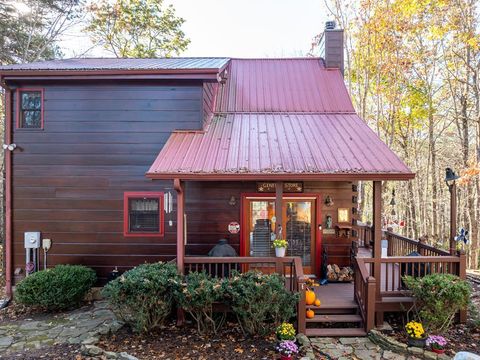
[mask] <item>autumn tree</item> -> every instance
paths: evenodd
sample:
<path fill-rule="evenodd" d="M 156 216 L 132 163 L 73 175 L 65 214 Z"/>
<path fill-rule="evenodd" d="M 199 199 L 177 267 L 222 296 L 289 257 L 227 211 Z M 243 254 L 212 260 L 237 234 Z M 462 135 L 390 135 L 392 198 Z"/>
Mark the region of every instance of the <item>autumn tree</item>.
<path fill-rule="evenodd" d="M 97 3 L 93 3 L 89 8 L 92 16 L 88 25 L 85 29 L 90 35 L 92 41 L 101 45 L 105 49 L 120 58 L 129 57 L 145 58 L 156 57 L 167 57 L 179 54 L 186 49 L 190 41 L 186 37 L 181 27 L 185 20 L 175 15 L 175 11 L 172 5 L 164 6 L 162 0 L 117 0 L 113 3 L 103 0 Z"/>

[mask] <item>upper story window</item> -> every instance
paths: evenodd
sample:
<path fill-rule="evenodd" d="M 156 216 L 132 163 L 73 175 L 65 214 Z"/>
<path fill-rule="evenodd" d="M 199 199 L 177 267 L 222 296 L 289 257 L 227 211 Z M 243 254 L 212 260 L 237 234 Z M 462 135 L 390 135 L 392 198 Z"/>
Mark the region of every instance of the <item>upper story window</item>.
<path fill-rule="evenodd" d="M 163 193 L 159 192 L 129 192 L 124 194 L 124 236 L 163 236 Z"/>
<path fill-rule="evenodd" d="M 17 94 L 18 107 L 17 122 L 17 128 L 22 129 L 43 129 L 43 89 L 18 89 Z"/>

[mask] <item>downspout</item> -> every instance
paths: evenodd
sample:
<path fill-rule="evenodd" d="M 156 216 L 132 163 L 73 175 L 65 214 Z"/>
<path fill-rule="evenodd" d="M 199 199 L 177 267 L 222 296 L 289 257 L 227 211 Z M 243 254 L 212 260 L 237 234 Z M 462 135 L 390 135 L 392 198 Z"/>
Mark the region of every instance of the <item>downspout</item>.
<path fill-rule="evenodd" d="M 11 177 L 12 151 L 6 150 L 4 154 L 5 168 L 5 265 L 6 287 L 5 287 L 7 298 L 12 299 L 12 263 L 11 265 L 12 257 L 12 223 L 11 202 L 12 196 Z M 5 90 L 5 114 L 4 123 L 5 135 L 4 139 L 6 144 L 10 144 L 12 140 L 11 128 L 12 122 L 12 91 L 0 76 L 0 84 Z"/>

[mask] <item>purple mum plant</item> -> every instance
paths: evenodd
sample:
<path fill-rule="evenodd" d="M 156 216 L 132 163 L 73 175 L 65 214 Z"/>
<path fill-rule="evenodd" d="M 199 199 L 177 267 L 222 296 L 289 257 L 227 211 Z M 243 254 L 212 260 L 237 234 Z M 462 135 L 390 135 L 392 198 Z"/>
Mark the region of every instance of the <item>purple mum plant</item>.
<path fill-rule="evenodd" d="M 426 345 L 438 350 L 443 350 L 446 345 L 447 345 L 447 341 L 443 336 L 435 335 L 431 335 L 427 338 L 426 342 Z"/>
<path fill-rule="evenodd" d="M 290 356 L 298 353 L 298 347 L 295 343 L 294 341 L 288 340 L 283 340 L 285 341 L 281 341 L 277 346 L 276 349 L 281 355 Z"/>

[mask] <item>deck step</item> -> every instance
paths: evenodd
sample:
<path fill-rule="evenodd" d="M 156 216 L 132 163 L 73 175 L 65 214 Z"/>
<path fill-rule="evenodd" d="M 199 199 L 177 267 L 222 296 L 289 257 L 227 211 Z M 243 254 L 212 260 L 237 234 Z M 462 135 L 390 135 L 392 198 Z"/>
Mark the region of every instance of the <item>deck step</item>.
<path fill-rule="evenodd" d="M 319 337 L 339 337 L 337 336 L 346 337 L 361 337 L 366 336 L 366 331 L 362 328 L 306 328 L 306 336 Z"/>
<path fill-rule="evenodd" d="M 306 319 L 307 322 L 318 323 L 358 323 L 362 322 L 362 318 L 360 315 L 352 314 L 337 314 L 327 315 L 324 314 L 320 315 L 316 315 L 312 318 L 310 319 Z"/>
<path fill-rule="evenodd" d="M 308 309 L 316 310 L 320 310 L 324 309 L 326 310 L 337 309 L 358 309 L 358 305 L 355 301 L 351 300 L 353 301 L 347 301 L 339 303 L 329 303 L 321 304 L 321 306 L 310 305 L 306 305 L 307 310 Z"/>

